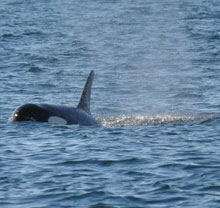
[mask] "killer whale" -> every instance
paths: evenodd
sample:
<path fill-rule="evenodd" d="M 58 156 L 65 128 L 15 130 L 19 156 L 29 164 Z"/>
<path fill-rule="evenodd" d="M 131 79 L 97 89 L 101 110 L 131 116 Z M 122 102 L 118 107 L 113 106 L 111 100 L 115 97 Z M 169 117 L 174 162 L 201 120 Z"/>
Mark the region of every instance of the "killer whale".
<path fill-rule="evenodd" d="M 21 106 L 16 109 L 11 118 L 10 121 L 14 122 L 27 121 L 47 122 L 50 123 L 68 124 L 91 125 L 98 125 L 98 123 L 92 116 L 90 110 L 90 104 L 91 92 L 92 84 L 94 76 L 94 71 L 92 70 L 89 75 L 85 84 L 77 107 L 76 108 L 72 107 L 59 105 L 41 104 L 36 104 L 28 103 Z"/>

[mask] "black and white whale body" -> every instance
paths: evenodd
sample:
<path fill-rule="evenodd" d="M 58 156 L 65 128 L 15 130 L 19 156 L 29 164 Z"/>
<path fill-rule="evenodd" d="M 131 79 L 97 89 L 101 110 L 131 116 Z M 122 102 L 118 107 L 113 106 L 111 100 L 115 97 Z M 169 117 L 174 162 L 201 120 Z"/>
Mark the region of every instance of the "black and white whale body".
<path fill-rule="evenodd" d="M 85 85 L 78 105 L 76 108 L 72 107 L 62 106 L 58 105 L 40 104 L 32 104 L 28 103 L 21 106 L 15 111 L 10 121 L 14 122 L 27 121 L 32 121 L 43 122 L 63 124 L 68 124 L 91 125 L 98 125 L 98 123 L 92 116 L 90 110 L 90 105 L 91 89 L 94 76 L 94 71 L 91 71 L 88 77 L 87 81 Z"/>

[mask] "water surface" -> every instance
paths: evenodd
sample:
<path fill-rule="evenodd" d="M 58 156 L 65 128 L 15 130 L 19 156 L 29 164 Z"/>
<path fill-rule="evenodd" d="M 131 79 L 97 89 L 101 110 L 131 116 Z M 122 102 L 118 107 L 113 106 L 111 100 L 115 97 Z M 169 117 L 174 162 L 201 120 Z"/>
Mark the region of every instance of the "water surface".
<path fill-rule="evenodd" d="M 184 0 L 161 1 L 125 0 L 103 2 L 98 0 L 85 2 L 64 0 L 12 1 L 2 0 L 0 4 L 0 81 L 1 85 L 0 116 L 1 137 L 0 144 L 0 207 L 14 208 L 23 207 L 43 208 L 56 207 L 123 208 L 156 207 L 218 207 L 220 200 L 219 148 L 220 144 L 219 124 L 220 120 L 220 87 L 219 83 L 220 73 L 220 57 L 219 53 L 220 39 L 220 3 L 216 0 L 211 2 L 199 0 L 195 2 Z M 84 83 L 90 70 L 95 70 L 96 75 L 92 91 L 91 110 L 95 118 L 102 123 L 101 127 L 66 126 L 27 122 L 19 123 L 8 123 L 8 119 L 17 107 L 27 102 L 59 104 L 76 106 L 78 102 Z"/>

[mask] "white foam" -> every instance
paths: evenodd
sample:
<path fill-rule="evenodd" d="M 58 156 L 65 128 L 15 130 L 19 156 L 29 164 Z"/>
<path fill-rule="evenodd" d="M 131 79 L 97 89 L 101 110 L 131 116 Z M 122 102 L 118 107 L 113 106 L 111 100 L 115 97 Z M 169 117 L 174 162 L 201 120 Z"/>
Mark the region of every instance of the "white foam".
<path fill-rule="evenodd" d="M 157 114 L 159 115 L 147 116 L 131 116 L 123 115 L 116 117 L 111 117 L 101 118 L 99 119 L 103 126 L 109 127 L 124 126 L 134 126 L 151 125 L 155 125 L 177 123 L 183 123 L 188 121 L 192 121 L 196 119 L 196 117 L 192 115 L 193 116 L 184 115 L 166 114 Z"/>
<path fill-rule="evenodd" d="M 49 116 L 48 123 L 53 124 L 57 124 L 66 125 L 67 123 L 68 122 L 64 119 L 60 117 L 55 116 L 51 116 L 50 118 Z"/>

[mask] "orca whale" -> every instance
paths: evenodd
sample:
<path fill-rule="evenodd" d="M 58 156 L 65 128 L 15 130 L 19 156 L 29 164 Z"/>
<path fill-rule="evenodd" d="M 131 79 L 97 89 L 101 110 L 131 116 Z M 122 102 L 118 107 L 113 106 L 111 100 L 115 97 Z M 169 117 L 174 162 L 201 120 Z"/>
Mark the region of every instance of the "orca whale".
<path fill-rule="evenodd" d="M 90 110 L 90 101 L 92 84 L 94 76 L 94 71 L 91 71 L 86 82 L 83 90 L 81 96 L 78 106 L 76 108 L 72 107 L 58 105 L 42 104 L 30 104 L 32 103 L 25 104 L 16 109 L 11 118 L 10 121 L 15 122 L 26 121 L 30 121 L 45 122 L 59 124 L 68 124 L 91 125 L 98 125 L 98 123 L 92 116 Z"/>

